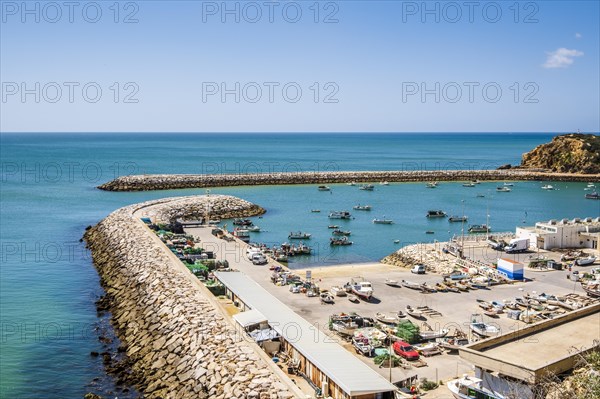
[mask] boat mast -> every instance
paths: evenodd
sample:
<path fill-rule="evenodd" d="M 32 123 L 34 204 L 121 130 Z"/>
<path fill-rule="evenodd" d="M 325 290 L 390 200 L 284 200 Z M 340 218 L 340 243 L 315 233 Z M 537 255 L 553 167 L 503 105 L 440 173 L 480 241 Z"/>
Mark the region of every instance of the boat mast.
<path fill-rule="evenodd" d="M 465 199 L 461 200 L 462 204 L 462 212 L 461 229 L 461 252 L 463 251 L 464 247 L 464 227 L 465 219 L 464 221 L 465 211 L 464 213 L 465 207 Z"/>
<path fill-rule="evenodd" d="M 490 218 L 489 211 L 489 198 L 486 198 L 486 240 L 489 236 L 489 216 Z"/>

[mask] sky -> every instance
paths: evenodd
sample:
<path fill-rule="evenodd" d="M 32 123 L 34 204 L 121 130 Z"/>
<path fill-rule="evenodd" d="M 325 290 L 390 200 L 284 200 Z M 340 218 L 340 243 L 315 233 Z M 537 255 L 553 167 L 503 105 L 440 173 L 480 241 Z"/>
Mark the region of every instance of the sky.
<path fill-rule="evenodd" d="M 329 1 L 106 1 L 88 2 L 0 1 L 0 132 L 466 132 L 600 132 L 599 1 Z"/>

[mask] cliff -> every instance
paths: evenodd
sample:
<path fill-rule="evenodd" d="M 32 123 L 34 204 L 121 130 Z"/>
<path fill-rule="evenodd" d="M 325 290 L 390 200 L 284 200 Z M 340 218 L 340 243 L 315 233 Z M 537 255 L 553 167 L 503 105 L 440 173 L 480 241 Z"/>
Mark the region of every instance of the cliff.
<path fill-rule="evenodd" d="M 536 169 L 545 169 L 553 172 L 566 173 L 595 174 L 600 173 L 600 136 L 583 134 L 568 134 L 554 137 L 550 143 L 543 144 L 522 156 L 521 168 Z"/>

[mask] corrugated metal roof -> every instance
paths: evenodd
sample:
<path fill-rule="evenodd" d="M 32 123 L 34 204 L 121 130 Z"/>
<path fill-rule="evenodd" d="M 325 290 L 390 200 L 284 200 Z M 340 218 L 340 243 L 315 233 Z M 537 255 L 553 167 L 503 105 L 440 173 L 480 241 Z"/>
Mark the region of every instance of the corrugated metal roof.
<path fill-rule="evenodd" d="M 332 339 L 289 308 L 252 279 L 240 272 L 215 272 L 216 277 L 242 300 L 249 307 L 257 310 L 265 316 L 271 326 L 275 330 L 289 342 L 304 356 L 332 380 L 345 392 L 351 396 L 363 395 L 373 393 L 395 391 L 396 387 L 349 352 Z"/>
<path fill-rule="evenodd" d="M 237 321 L 242 327 L 247 327 L 255 324 L 259 324 L 262 322 L 266 322 L 267 318 L 261 313 L 256 309 L 252 309 L 247 311 L 233 315 L 233 319 Z"/>

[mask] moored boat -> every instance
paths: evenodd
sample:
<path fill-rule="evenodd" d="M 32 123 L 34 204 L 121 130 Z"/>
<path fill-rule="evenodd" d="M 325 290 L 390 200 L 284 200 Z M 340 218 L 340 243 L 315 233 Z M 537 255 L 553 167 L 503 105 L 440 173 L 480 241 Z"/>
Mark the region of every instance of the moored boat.
<path fill-rule="evenodd" d="M 330 191 L 330 187 L 325 185 L 320 185 L 322 186 L 318 186 L 318 191 Z"/>
<path fill-rule="evenodd" d="M 596 200 L 600 199 L 600 194 L 596 191 L 593 192 L 589 194 L 585 194 L 585 198 L 588 199 L 596 199 Z"/>
<path fill-rule="evenodd" d="M 365 211 L 369 211 L 373 208 L 369 205 L 362 205 L 358 204 L 353 207 L 353 209 L 358 210 Z"/>
<path fill-rule="evenodd" d="M 251 225 L 253 226 L 248 226 L 246 229 L 251 232 L 259 232 L 261 231 L 260 227 L 256 225 Z"/>
<path fill-rule="evenodd" d="M 349 236 L 351 235 L 351 231 L 345 231 L 338 229 L 336 229 L 332 231 L 333 236 L 334 235 L 341 236 Z"/>
<path fill-rule="evenodd" d="M 334 237 L 330 238 L 330 245 L 335 246 L 343 246 L 352 245 L 353 243 L 351 240 L 350 242 L 347 236 L 344 236 L 340 238 L 336 238 Z"/>
<path fill-rule="evenodd" d="M 466 216 L 450 216 L 448 219 L 449 222 L 466 222 L 468 221 L 468 217 Z"/>
<path fill-rule="evenodd" d="M 470 233 L 487 233 L 492 230 L 491 229 L 488 225 L 484 224 L 480 225 L 473 225 L 469 226 L 468 231 Z"/>
<path fill-rule="evenodd" d="M 312 234 L 308 233 L 299 231 L 297 232 L 290 232 L 289 236 L 288 234 L 288 239 L 310 239 L 311 235 Z"/>
<path fill-rule="evenodd" d="M 505 186 L 500 186 L 496 188 L 496 191 L 499 192 L 509 192 L 512 190 L 509 187 Z"/>
<path fill-rule="evenodd" d="M 375 224 L 392 224 L 394 223 L 393 220 L 389 219 L 388 220 L 385 216 L 381 219 L 376 218 L 371 221 Z"/>
<path fill-rule="evenodd" d="M 553 190 L 555 189 L 554 186 L 553 186 L 549 184 L 545 185 L 541 187 L 543 190 Z"/>
<path fill-rule="evenodd" d="M 364 184 L 359 187 L 360 190 L 371 191 L 375 190 L 374 189 L 374 185 L 370 184 Z"/>
<path fill-rule="evenodd" d="M 351 215 L 350 212 L 346 211 L 334 211 L 330 213 L 328 217 L 331 219 L 351 219 Z"/>
<path fill-rule="evenodd" d="M 468 183 L 463 183 L 462 186 L 465 187 L 475 187 L 475 183 L 471 182 L 466 182 Z"/>
<path fill-rule="evenodd" d="M 428 182 L 426 185 L 427 188 L 437 188 L 438 183 L 436 182 Z"/>
<path fill-rule="evenodd" d="M 447 215 L 444 211 L 440 210 L 429 210 L 427 213 L 426 217 L 429 218 L 442 218 L 447 216 Z"/>

